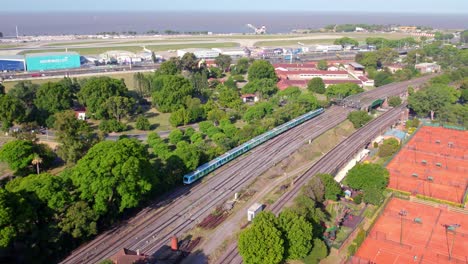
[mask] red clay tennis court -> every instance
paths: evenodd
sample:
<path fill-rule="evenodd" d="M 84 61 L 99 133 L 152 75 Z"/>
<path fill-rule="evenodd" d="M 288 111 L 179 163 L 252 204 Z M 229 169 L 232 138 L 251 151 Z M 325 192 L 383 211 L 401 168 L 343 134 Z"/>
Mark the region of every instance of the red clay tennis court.
<path fill-rule="evenodd" d="M 468 131 L 462 131 L 437 127 L 430 127 L 426 126 L 419 129 L 412 139 L 407 143 L 387 166 L 390 176 L 389 188 L 409 192 L 414 195 L 418 194 L 458 203 L 462 203 L 468 186 Z"/>
<path fill-rule="evenodd" d="M 413 263 L 468 263 L 468 216 L 464 210 L 452 211 L 441 205 L 437 207 L 399 199 L 393 198 L 387 205 L 384 211 L 355 255 L 348 263 L 376 263 L 380 264 Z"/>

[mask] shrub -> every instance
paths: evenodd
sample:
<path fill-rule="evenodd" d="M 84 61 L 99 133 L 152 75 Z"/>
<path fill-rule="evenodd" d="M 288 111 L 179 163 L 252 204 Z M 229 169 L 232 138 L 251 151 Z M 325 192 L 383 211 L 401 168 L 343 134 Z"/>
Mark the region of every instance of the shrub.
<path fill-rule="evenodd" d="M 139 130 L 150 130 L 151 124 L 150 124 L 148 119 L 142 115 L 138 116 L 138 117 L 136 121 L 136 128 Z"/>
<path fill-rule="evenodd" d="M 120 122 L 115 119 L 110 119 L 112 120 L 104 120 L 99 124 L 99 128 L 102 132 L 106 133 L 115 132 L 121 132 L 126 130 L 127 128 L 128 127 L 124 124 Z"/>

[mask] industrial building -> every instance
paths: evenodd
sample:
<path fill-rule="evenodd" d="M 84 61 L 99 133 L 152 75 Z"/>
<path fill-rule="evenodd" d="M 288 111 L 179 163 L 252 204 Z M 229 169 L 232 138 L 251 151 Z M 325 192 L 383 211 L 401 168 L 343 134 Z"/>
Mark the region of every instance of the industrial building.
<path fill-rule="evenodd" d="M 237 58 L 246 56 L 247 55 L 245 50 L 243 48 L 237 47 L 233 47 L 235 48 L 215 48 L 211 49 L 221 54 L 233 57 L 233 58 Z"/>
<path fill-rule="evenodd" d="M 12 56 L 1 56 L 0 59 L 0 70 L 1 72 L 10 71 L 25 71 L 26 67 L 24 56 L 19 55 L 16 55 Z"/>
<path fill-rule="evenodd" d="M 52 70 L 65 69 L 78 68 L 81 66 L 80 61 L 80 55 L 75 52 L 58 52 L 54 53 L 41 53 L 27 54 L 25 57 L 27 69 L 29 71 L 41 71 Z"/>
<path fill-rule="evenodd" d="M 192 53 L 199 59 L 213 59 L 219 56 L 220 52 L 211 49 L 197 48 L 187 48 L 189 49 L 185 49 L 177 50 L 177 55 L 178 57 L 182 57 L 187 53 Z"/>

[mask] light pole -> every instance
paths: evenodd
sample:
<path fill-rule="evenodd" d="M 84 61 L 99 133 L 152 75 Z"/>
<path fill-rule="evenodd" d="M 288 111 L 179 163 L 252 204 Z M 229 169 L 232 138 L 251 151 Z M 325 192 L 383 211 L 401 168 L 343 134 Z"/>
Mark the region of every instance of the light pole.
<path fill-rule="evenodd" d="M 454 244 L 456 233 L 456 229 L 460 227 L 462 225 L 458 224 L 454 224 L 448 225 L 450 224 L 444 224 L 446 225 L 442 225 L 445 227 L 447 243 L 449 256 L 449 261 L 450 261 L 452 256 L 452 252 Z M 449 231 L 453 232 L 453 237 L 451 245 L 449 247 L 448 237 L 448 233 Z"/>
<path fill-rule="evenodd" d="M 408 213 L 406 210 L 402 209 L 399 213 L 401 221 L 400 239 L 400 245 L 402 245 L 403 231 L 403 217 L 406 217 Z"/>

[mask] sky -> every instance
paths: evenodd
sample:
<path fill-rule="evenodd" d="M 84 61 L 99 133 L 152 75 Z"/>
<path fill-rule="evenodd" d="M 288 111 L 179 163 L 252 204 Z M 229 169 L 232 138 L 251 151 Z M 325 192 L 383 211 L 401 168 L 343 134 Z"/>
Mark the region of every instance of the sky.
<path fill-rule="evenodd" d="M 457 13 L 468 14 L 468 0 L 329 0 L 252 0 L 137 0 L 80 0 L 76 1 L 68 0 L 11 0 L 7 1 L 2 1 L 0 11 L 15 12 L 21 11 L 36 12 L 59 11 L 175 11 L 173 10 L 182 11 L 345 11 L 378 12 L 431 13 Z"/>

